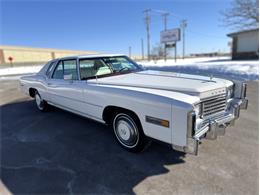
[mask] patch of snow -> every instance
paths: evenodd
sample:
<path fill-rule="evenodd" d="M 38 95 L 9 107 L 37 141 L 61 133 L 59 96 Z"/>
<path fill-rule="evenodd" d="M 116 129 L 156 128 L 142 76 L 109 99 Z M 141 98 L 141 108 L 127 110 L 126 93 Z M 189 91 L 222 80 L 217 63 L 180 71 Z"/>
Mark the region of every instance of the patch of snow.
<path fill-rule="evenodd" d="M 148 69 L 178 72 L 192 74 L 197 74 L 209 76 L 212 75 L 218 77 L 233 79 L 244 80 L 259 80 L 259 60 L 232 60 L 228 57 L 206 57 L 204 58 L 197 58 L 177 59 L 176 63 L 174 59 L 167 60 L 166 62 L 163 60 L 153 61 L 147 62 L 149 61 L 139 61 L 138 63 L 144 67 Z"/>
<path fill-rule="evenodd" d="M 232 60 L 228 57 L 205 57 L 203 58 L 195 58 L 177 59 L 177 62 L 174 61 L 174 59 L 170 59 L 165 62 L 164 60 L 158 60 L 157 62 L 153 61 L 147 62 L 149 61 L 139 61 L 138 63 L 148 69 L 157 70 L 176 72 L 191 74 L 196 74 L 200 75 L 213 76 L 231 79 L 244 80 L 259 80 L 259 60 Z M 0 68 L 0 79 L 7 79 L 14 75 L 21 75 L 37 73 L 42 67 L 42 65 L 35 66 L 26 66 L 18 67 Z"/>
<path fill-rule="evenodd" d="M 23 66 L 15 67 L 1 68 L 0 71 L 0 76 L 6 76 L 15 75 L 30 74 L 39 72 L 39 71 L 42 67 L 42 65 L 38 65 L 36 66 Z"/>

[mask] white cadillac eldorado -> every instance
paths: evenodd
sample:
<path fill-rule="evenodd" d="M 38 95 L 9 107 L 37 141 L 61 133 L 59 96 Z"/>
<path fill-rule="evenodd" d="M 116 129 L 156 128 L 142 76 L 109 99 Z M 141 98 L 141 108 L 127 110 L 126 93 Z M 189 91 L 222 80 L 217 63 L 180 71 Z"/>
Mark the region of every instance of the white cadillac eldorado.
<path fill-rule="evenodd" d="M 185 74 L 146 70 L 124 55 L 87 55 L 83 56 L 67 57 L 53 60 L 47 63 L 37 74 L 30 76 L 25 76 L 20 79 L 20 84 L 22 91 L 34 98 L 38 109 L 42 111 L 46 111 L 49 105 L 52 105 L 106 124 L 111 125 L 116 139 L 121 146 L 129 151 L 138 152 L 143 150 L 151 138 L 171 144 L 173 149 L 184 152 L 194 154 L 198 154 L 198 144 L 202 138 L 213 139 L 225 133 L 225 128 L 229 125 L 234 125 L 234 121 L 239 117 L 240 109 L 247 109 L 248 100 L 246 98 L 246 84 L 241 82 L 209 77 Z"/>

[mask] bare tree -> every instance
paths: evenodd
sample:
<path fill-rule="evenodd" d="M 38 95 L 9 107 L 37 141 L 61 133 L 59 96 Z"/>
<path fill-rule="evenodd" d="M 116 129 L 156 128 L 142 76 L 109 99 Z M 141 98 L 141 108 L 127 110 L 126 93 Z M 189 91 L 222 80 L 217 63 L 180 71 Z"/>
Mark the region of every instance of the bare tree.
<path fill-rule="evenodd" d="M 259 0 L 233 0 L 231 7 L 223 12 L 222 13 L 224 17 L 223 20 L 226 26 L 230 26 L 234 28 L 241 29 L 257 27 L 259 26 Z"/>

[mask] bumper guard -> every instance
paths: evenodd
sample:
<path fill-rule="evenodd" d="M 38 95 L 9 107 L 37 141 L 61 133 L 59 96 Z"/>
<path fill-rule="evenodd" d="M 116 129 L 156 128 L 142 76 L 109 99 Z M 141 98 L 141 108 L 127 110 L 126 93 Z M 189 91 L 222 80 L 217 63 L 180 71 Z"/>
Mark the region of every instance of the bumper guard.
<path fill-rule="evenodd" d="M 172 145 L 173 149 L 176 150 L 191 154 L 197 155 L 198 153 L 198 146 L 201 139 L 204 138 L 213 140 L 217 138 L 217 136 L 220 136 L 225 134 L 225 130 L 227 126 L 232 125 L 234 125 L 235 120 L 239 118 L 240 113 L 240 109 L 247 109 L 248 103 L 248 99 L 244 98 L 242 99 L 235 99 L 231 102 L 229 110 L 224 113 L 221 114 L 214 117 L 208 121 L 207 125 L 203 126 L 201 129 L 197 130 L 196 131 L 194 136 L 189 136 L 189 130 L 188 128 L 187 145 L 183 147 L 174 145 Z M 187 123 L 190 123 L 189 119 Z"/>

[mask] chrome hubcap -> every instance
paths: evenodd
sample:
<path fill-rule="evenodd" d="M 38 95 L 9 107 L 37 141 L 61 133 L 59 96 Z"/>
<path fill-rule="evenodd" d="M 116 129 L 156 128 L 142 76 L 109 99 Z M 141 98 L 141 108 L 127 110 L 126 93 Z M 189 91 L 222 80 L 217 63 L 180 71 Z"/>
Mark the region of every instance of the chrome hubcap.
<path fill-rule="evenodd" d="M 122 120 L 121 119 L 118 123 L 117 128 L 117 132 L 118 130 L 119 135 L 122 139 L 126 141 L 127 140 L 129 140 L 131 132 L 131 126 L 126 122 Z"/>
<path fill-rule="evenodd" d="M 126 147 L 132 148 L 132 147 L 136 146 L 139 140 L 139 136 L 138 131 L 136 125 L 132 119 L 128 116 L 124 114 L 120 114 L 116 116 L 113 126 L 114 126 L 114 131 L 116 136 L 120 143 Z"/>

